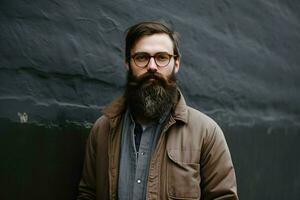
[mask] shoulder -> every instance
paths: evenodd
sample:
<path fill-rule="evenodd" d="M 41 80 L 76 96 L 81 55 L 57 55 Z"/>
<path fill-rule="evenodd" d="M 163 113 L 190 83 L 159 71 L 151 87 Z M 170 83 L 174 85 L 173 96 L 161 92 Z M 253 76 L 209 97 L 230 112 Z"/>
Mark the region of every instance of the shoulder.
<path fill-rule="evenodd" d="M 213 143 L 216 141 L 224 141 L 225 139 L 224 134 L 222 130 L 215 120 L 210 117 L 202 112 L 191 107 L 187 106 L 188 116 L 188 121 L 186 125 L 187 126 L 189 130 L 191 130 L 193 137 L 197 138 L 198 137 L 202 138 L 204 143 Z"/>
<path fill-rule="evenodd" d="M 188 119 L 187 124 L 191 126 L 201 127 L 206 128 L 213 129 L 220 126 L 216 123 L 214 119 L 213 119 L 209 116 L 198 110 L 189 106 L 186 106 L 188 115 Z"/>
<path fill-rule="evenodd" d="M 203 155 L 204 159 L 210 152 L 220 152 L 228 149 L 226 142 L 226 140 L 223 132 L 219 125 L 210 117 L 202 112 L 191 107 L 187 106 L 188 114 L 188 121 L 186 125 L 190 131 L 190 132 L 192 136 L 195 140 L 199 139 L 200 142 L 201 140 L 201 146 L 203 151 Z"/>
<path fill-rule="evenodd" d="M 93 126 L 90 133 L 90 137 L 94 139 L 98 138 L 99 137 L 103 138 L 103 137 L 107 135 L 107 137 L 109 132 L 110 126 L 110 122 L 107 116 L 103 115 L 97 119 L 93 125 Z"/>
<path fill-rule="evenodd" d="M 109 120 L 107 116 L 103 115 L 101 116 L 95 121 L 93 126 L 92 129 L 98 129 L 103 127 L 104 126 L 110 125 L 109 124 Z"/>
<path fill-rule="evenodd" d="M 198 110 L 187 105 L 183 96 L 180 92 L 179 95 L 180 93 L 179 99 L 174 111 L 174 120 L 183 122 L 182 127 L 185 131 L 189 133 L 189 135 L 198 136 L 202 137 L 201 138 L 205 137 L 209 135 L 213 135 L 216 131 L 220 132 L 221 130 L 217 123 L 210 117 L 202 112 Z"/>

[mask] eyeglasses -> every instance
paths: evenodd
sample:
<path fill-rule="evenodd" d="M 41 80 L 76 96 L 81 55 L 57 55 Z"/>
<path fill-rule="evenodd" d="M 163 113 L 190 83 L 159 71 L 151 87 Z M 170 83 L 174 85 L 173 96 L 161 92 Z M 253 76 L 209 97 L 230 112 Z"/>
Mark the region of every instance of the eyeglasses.
<path fill-rule="evenodd" d="M 176 58 L 177 56 L 178 55 L 173 55 L 169 54 L 166 52 L 159 52 L 153 55 L 153 56 L 148 53 L 144 52 L 139 52 L 135 54 L 131 56 L 131 57 L 136 65 L 141 68 L 145 68 L 149 63 L 151 58 L 153 57 L 155 62 L 158 67 L 166 67 L 169 63 L 172 57 Z"/>

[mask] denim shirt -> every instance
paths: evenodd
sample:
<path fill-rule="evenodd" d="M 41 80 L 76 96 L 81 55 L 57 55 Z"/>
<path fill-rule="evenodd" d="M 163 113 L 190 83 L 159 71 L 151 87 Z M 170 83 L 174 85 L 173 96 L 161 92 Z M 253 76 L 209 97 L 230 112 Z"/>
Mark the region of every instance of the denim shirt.
<path fill-rule="evenodd" d="M 137 150 L 136 144 L 135 133 L 135 129 L 137 125 L 131 116 L 129 109 L 126 110 L 122 131 L 121 148 L 120 166 L 119 170 L 118 189 L 118 200 L 143 200 L 147 197 L 145 197 L 147 185 L 147 180 L 151 155 L 154 150 L 161 131 L 160 131 L 163 122 L 166 117 L 165 116 L 157 123 L 150 124 L 146 126 L 143 126 L 142 131 L 140 138 L 140 141 L 136 141 L 139 143 L 139 147 Z"/>

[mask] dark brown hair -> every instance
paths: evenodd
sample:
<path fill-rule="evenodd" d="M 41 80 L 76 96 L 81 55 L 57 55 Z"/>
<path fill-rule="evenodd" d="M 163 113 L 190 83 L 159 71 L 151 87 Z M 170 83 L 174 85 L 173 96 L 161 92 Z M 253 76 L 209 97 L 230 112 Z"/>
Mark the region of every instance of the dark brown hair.
<path fill-rule="evenodd" d="M 149 36 L 158 33 L 163 33 L 168 34 L 173 43 L 174 53 L 177 57 L 180 57 L 180 54 L 178 46 L 178 41 L 179 37 L 178 33 L 173 31 L 170 25 L 169 25 L 164 21 L 160 20 L 156 20 L 154 21 L 144 21 L 139 23 L 132 26 L 127 30 L 126 39 L 125 56 L 126 62 L 128 62 L 129 64 L 131 54 L 131 50 L 137 41 L 139 39 L 144 36 Z"/>

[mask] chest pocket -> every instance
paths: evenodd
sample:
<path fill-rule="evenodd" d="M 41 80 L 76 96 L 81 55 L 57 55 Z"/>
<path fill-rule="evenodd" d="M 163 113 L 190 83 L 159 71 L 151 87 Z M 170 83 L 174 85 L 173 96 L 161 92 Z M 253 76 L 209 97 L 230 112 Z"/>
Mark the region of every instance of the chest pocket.
<path fill-rule="evenodd" d="M 167 167 L 167 191 L 169 199 L 188 199 L 192 200 L 196 199 L 200 199 L 201 192 L 200 189 L 200 164 L 196 163 L 186 162 L 183 160 L 184 154 L 198 153 L 200 152 L 191 152 L 187 150 L 167 150 L 167 160 L 168 158 Z"/>

